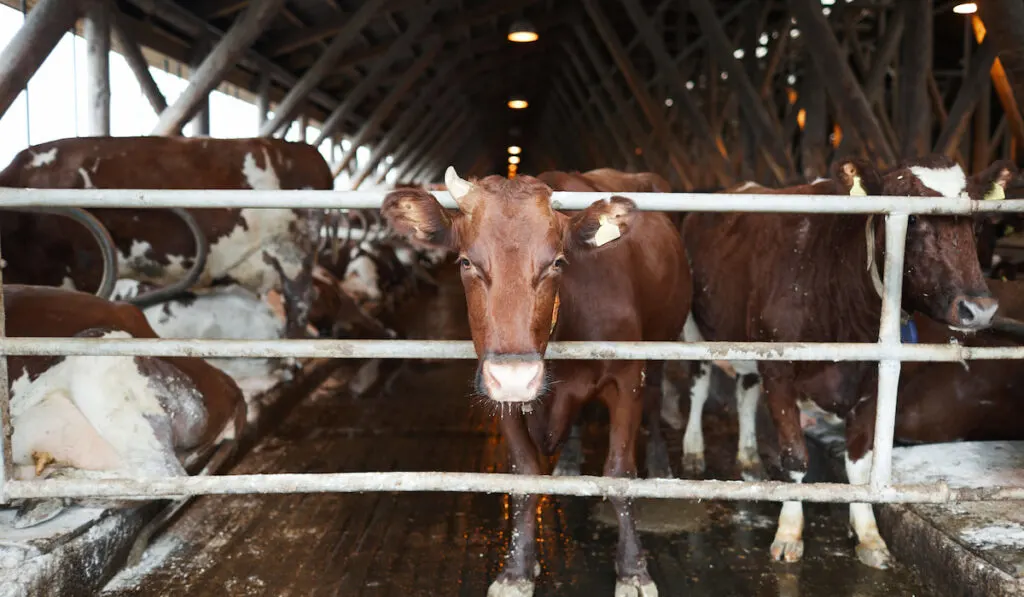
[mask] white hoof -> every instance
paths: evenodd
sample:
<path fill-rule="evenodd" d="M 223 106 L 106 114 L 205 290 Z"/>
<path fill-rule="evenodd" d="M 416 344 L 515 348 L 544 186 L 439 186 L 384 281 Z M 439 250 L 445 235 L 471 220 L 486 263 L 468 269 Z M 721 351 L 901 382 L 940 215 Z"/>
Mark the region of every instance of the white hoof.
<path fill-rule="evenodd" d="M 682 473 L 684 478 L 691 479 L 699 479 L 703 478 L 705 471 L 705 462 L 703 452 L 695 453 L 684 453 L 682 460 Z"/>
<path fill-rule="evenodd" d="M 520 580 L 508 580 L 500 579 L 493 582 L 490 586 L 487 593 L 487 597 L 532 597 L 534 593 L 534 581 L 522 579 Z"/>
<path fill-rule="evenodd" d="M 860 562 L 870 567 L 878 569 L 888 569 L 891 565 L 891 556 L 884 542 L 880 539 L 876 542 L 872 541 L 862 542 L 857 545 L 856 550 L 856 554 Z"/>
<path fill-rule="evenodd" d="M 658 590 L 656 585 L 650 578 L 642 579 L 638 577 L 631 577 L 627 578 L 619 578 L 616 583 L 614 597 L 658 597 Z"/>
<path fill-rule="evenodd" d="M 791 563 L 798 562 L 802 557 L 804 549 L 804 542 L 800 539 L 792 539 L 776 538 L 772 543 L 770 551 L 773 560 Z"/>

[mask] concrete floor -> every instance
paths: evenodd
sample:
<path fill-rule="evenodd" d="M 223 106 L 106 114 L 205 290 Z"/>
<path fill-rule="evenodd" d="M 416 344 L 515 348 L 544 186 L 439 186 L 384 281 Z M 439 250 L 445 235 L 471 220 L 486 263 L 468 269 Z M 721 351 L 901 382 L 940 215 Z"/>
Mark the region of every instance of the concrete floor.
<path fill-rule="evenodd" d="M 119 574 L 101 594 L 110 597 L 165 595 L 324 595 L 363 596 L 462 595 L 482 597 L 501 564 L 508 538 L 506 497 L 471 494 L 342 494 L 328 495 L 205 497 L 197 500 L 150 548 L 140 565 Z M 307 398 L 234 469 L 233 473 L 376 471 L 400 470 L 505 471 L 504 446 L 486 403 L 467 397 L 474 364 L 462 362 L 428 363 L 407 363 L 386 383 L 357 399 L 345 389 L 341 375 L 330 378 Z M 890 571 L 876 571 L 859 564 L 853 555 L 853 540 L 846 535 L 847 507 L 807 505 L 806 556 L 801 564 L 773 564 L 768 556 L 778 504 L 663 502 L 638 503 L 639 522 L 652 573 L 663 595 L 722 596 L 932 596 L 914 569 L 903 564 Z M 540 526 L 542 571 L 536 596 L 611 595 L 613 589 L 615 534 L 607 505 L 596 499 L 558 497 L 544 500 Z M 418 301 L 414 311 L 401 317 L 406 334 L 415 338 L 467 338 L 461 287 L 455 278 L 446 276 L 439 294 Z M 710 403 L 706 417 L 709 467 L 722 478 L 732 478 L 733 418 Z M 594 473 L 604 456 L 606 434 L 599 411 L 584 426 L 585 472 Z M 670 433 L 674 464 L 679 462 L 679 435 Z"/>

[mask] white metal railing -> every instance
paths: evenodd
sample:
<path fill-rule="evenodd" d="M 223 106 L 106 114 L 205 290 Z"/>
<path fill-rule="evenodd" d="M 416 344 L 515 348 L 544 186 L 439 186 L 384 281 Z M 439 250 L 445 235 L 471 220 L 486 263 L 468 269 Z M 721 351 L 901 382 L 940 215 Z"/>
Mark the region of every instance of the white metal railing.
<path fill-rule="evenodd" d="M 238 475 L 150 479 L 12 480 L 6 359 L 0 359 L 0 416 L 3 420 L 0 501 L 37 497 L 101 497 L 139 499 L 207 494 L 399 491 L 538 493 L 587 496 L 846 502 L 934 502 L 1024 499 L 1024 487 L 949 488 L 946 484 L 890 485 L 897 388 L 901 361 L 953 361 L 1024 358 L 1024 347 L 968 347 L 957 345 L 902 345 L 899 331 L 904 251 L 909 213 L 966 215 L 982 212 L 1024 212 L 1024 200 L 974 201 L 963 198 L 932 198 L 670 193 L 626 193 L 642 210 L 885 214 L 886 245 L 879 341 L 875 343 L 758 343 L 560 342 L 549 345 L 547 359 L 757 360 L 796 361 L 879 361 L 878 397 L 871 483 L 866 485 L 607 478 L 601 477 L 558 477 L 480 473 L 410 472 Z M 230 357 L 436 358 L 476 359 L 470 341 L 334 340 L 62 339 L 42 338 L 3 338 L 0 333 L 0 355 L 109 355 Z M 381 191 L 209 191 L 0 189 L 0 206 L 258 208 L 379 208 L 382 198 Z M 613 194 L 555 192 L 552 203 L 559 209 L 581 209 Z M 446 192 L 434 193 L 445 207 L 456 207 Z M 5 317 L 0 299 L 0 327 Z"/>

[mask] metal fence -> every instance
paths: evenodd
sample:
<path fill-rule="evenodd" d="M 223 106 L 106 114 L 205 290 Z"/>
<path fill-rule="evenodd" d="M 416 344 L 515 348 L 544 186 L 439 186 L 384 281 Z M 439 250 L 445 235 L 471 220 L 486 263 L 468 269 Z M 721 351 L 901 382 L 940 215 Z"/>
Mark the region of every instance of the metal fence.
<path fill-rule="evenodd" d="M 902 345 L 900 338 L 900 303 L 905 244 L 909 214 L 970 215 L 981 212 L 1024 212 L 1024 200 L 974 201 L 964 198 L 930 198 L 678 193 L 628 193 L 641 210 L 669 211 L 886 214 L 883 294 L 878 343 L 757 343 L 733 342 L 673 343 L 645 342 L 558 342 L 548 345 L 547 359 L 879 361 L 878 402 L 870 484 L 864 485 L 825 483 L 803 485 L 777 482 L 704 481 L 435 472 L 375 472 L 361 473 L 234 475 L 150 479 L 14 480 L 12 472 L 10 413 L 6 359 L 0 359 L 0 415 L 4 424 L 0 469 L 0 504 L 13 499 L 46 497 L 148 499 L 207 494 L 257 494 L 335 492 L 471 492 L 665 498 L 888 503 L 898 502 L 937 503 L 960 501 L 1024 499 L 1024 487 L 949 487 L 944 483 L 891 485 L 891 463 L 898 380 L 902 361 L 953 361 L 1024 358 L 1024 347 L 967 347 L 959 345 Z M 4 312 L 0 299 L 0 355 L 132 355 L 137 356 L 393 358 L 475 359 L 470 341 L 334 340 L 63 339 L 3 337 Z M 0 189 L 0 205 L 7 207 L 38 206 L 164 208 L 168 207 L 297 208 L 379 208 L 382 192 L 280 191 L 201 191 Z M 581 209 L 610 194 L 555 192 L 552 203 L 559 209 Z M 446 192 L 435 192 L 443 206 L 456 207 Z"/>

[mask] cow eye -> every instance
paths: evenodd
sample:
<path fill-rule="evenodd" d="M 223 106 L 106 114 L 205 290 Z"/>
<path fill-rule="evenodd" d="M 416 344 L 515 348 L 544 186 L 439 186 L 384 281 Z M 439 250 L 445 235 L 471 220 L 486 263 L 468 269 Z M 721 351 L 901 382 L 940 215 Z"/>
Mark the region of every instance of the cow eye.
<path fill-rule="evenodd" d="M 469 259 L 463 256 L 464 257 L 460 257 L 458 262 L 461 267 L 464 268 L 469 268 L 473 265 L 472 264 Z"/>
<path fill-rule="evenodd" d="M 560 269 L 567 265 L 567 262 L 564 256 L 558 256 L 552 264 L 552 268 Z"/>

